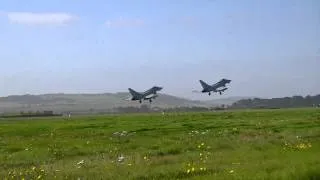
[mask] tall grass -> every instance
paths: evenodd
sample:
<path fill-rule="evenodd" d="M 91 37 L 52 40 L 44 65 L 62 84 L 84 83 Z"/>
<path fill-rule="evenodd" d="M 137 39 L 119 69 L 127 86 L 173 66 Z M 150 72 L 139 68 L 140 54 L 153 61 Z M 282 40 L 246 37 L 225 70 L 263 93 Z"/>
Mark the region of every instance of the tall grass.
<path fill-rule="evenodd" d="M 112 116 L 82 116 L 65 119 L 59 117 L 49 118 L 36 118 L 23 120 L 14 118 L 0 121 L 0 179 L 119 179 L 320 179 L 320 111 L 316 109 L 295 109 L 293 110 L 271 110 L 197 113 L 143 114 Z"/>

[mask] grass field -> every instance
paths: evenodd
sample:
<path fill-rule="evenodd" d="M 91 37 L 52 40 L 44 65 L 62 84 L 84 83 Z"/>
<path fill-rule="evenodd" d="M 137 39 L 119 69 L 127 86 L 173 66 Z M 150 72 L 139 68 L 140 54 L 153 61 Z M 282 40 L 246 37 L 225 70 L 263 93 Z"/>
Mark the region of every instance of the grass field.
<path fill-rule="evenodd" d="M 271 110 L 193 113 L 147 114 L 103 116 L 74 116 L 69 119 L 60 117 L 23 119 L 0 119 L 0 179 L 125 179 L 320 179 L 320 109 L 292 109 L 290 110 Z"/>

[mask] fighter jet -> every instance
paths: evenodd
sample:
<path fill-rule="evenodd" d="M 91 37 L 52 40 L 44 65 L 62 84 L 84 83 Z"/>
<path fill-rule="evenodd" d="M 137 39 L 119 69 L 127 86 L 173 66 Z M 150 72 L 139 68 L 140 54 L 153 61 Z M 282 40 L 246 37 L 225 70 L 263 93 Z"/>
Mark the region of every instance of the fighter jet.
<path fill-rule="evenodd" d="M 153 98 L 154 100 L 157 96 L 158 98 L 157 91 L 159 91 L 163 89 L 163 87 L 153 86 L 153 87 L 149 89 L 144 92 L 137 92 L 134 90 L 130 88 L 128 88 L 129 91 L 132 97 L 126 100 L 130 100 L 133 101 L 139 100 L 140 103 L 142 103 L 142 100 L 149 100 L 150 104 L 151 103 Z"/>
<path fill-rule="evenodd" d="M 224 78 L 222 79 L 216 83 L 212 85 L 210 85 L 204 82 L 203 80 L 199 80 L 200 83 L 203 89 L 201 92 L 202 93 L 208 93 L 209 97 L 211 95 L 211 91 L 214 92 L 219 92 L 220 95 L 222 95 L 222 91 L 223 92 L 229 88 L 226 88 L 226 84 L 230 83 L 232 81 Z M 223 89 L 218 89 L 221 88 Z"/>

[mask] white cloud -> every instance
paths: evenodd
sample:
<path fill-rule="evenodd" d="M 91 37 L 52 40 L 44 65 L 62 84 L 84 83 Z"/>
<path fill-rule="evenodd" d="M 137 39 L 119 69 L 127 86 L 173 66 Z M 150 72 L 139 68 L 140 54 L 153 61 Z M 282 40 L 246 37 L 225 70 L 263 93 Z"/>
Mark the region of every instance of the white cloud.
<path fill-rule="evenodd" d="M 76 16 L 66 13 L 42 13 L 22 12 L 10 12 L 8 13 L 7 14 L 8 20 L 12 23 L 22 24 L 33 25 L 62 25 L 70 23 L 78 19 Z"/>
<path fill-rule="evenodd" d="M 107 27 L 113 28 L 111 27 L 132 27 L 141 26 L 145 24 L 145 22 L 143 20 L 139 19 L 125 19 L 121 17 L 116 19 L 106 21 L 105 25 L 106 23 Z"/>

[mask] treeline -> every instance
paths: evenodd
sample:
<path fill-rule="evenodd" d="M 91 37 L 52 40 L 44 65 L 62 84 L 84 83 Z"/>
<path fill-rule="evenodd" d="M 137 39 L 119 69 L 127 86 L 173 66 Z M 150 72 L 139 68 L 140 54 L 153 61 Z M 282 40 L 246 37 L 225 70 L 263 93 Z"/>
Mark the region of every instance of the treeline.
<path fill-rule="evenodd" d="M 315 95 L 317 96 L 304 96 L 306 97 L 301 96 L 297 96 L 278 98 L 264 99 L 258 98 L 250 99 L 246 99 L 240 100 L 236 102 L 231 105 L 231 108 L 235 109 L 244 108 L 289 108 L 310 107 L 319 107 L 320 105 L 320 95 Z"/>
<path fill-rule="evenodd" d="M 30 111 L 26 112 L 22 111 L 20 113 L 10 114 L 4 114 L 0 115 L 1 118 L 6 118 L 23 117 L 41 117 L 58 116 L 62 116 L 62 114 L 54 114 L 53 111 L 42 111 L 44 112 L 36 111 L 37 112 Z"/>

